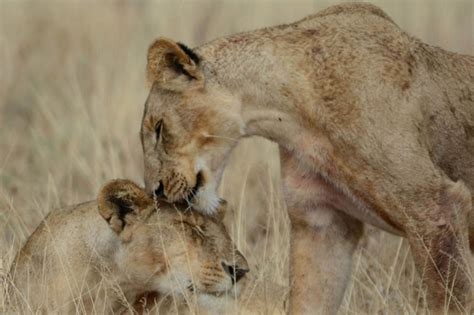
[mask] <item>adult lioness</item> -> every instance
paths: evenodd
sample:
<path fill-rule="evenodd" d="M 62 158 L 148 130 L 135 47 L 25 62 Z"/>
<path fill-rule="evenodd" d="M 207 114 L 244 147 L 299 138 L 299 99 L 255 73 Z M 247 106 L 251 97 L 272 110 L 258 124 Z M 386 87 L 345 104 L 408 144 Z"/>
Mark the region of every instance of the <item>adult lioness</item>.
<path fill-rule="evenodd" d="M 471 245 L 474 245 L 474 220 L 471 190 L 474 186 L 474 57 L 449 52 L 423 43 L 402 31 L 383 11 L 371 4 L 339 4 L 297 22 L 224 37 L 192 50 L 179 43 L 162 38 L 155 41 L 148 50 L 147 76 L 152 86 L 146 103 L 141 132 L 145 161 L 145 180 L 147 191 L 174 201 L 188 198 L 203 212 L 212 212 L 219 202 L 215 193 L 227 156 L 239 138 L 258 135 L 279 143 L 287 206 L 292 224 L 290 309 L 295 314 L 335 313 L 341 301 L 351 268 L 351 256 L 362 232 L 363 221 L 408 239 L 417 266 L 428 289 L 430 306 L 434 311 L 446 308 L 456 311 L 467 311 L 470 298 L 468 224 L 471 231 Z"/>
<path fill-rule="evenodd" d="M 35 231 L 17 256 L 11 269 L 12 288 L 11 295 L 16 298 L 13 308 L 18 305 L 22 311 L 30 311 L 34 313 L 116 313 L 133 305 L 136 300 L 149 291 L 186 297 L 193 290 L 200 300 L 207 295 L 219 295 L 235 288 L 234 284 L 242 278 L 248 270 L 246 259 L 236 250 L 221 221 L 224 204 L 220 207 L 221 214 L 215 217 L 206 216 L 190 211 L 181 211 L 181 207 L 160 201 L 158 205 L 138 186 L 127 180 L 115 180 L 103 187 L 97 201 L 85 203 L 66 210 L 51 213 Z"/>

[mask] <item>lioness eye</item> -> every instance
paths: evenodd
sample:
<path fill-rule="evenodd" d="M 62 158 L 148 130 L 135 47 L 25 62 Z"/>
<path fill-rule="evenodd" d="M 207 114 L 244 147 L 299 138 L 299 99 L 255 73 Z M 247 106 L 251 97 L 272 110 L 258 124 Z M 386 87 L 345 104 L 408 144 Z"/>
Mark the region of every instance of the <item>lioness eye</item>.
<path fill-rule="evenodd" d="M 156 125 L 155 129 L 156 135 L 156 139 L 159 140 L 162 132 L 162 127 L 163 125 L 162 120 L 159 120 Z"/>

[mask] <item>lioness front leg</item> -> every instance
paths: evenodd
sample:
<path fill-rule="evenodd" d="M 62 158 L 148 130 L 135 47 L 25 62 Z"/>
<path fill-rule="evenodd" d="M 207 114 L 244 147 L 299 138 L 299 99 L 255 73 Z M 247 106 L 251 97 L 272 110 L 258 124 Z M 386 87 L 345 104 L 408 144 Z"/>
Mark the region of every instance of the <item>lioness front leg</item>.
<path fill-rule="evenodd" d="M 291 289 L 290 294 L 290 314 L 335 314 L 340 306 L 350 276 L 352 256 L 363 230 L 361 222 L 333 209 L 321 206 L 316 209 L 304 209 L 288 208 L 292 225 L 291 239 L 290 274 Z"/>
<path fill-rule="evenodd" d="M 290 314 L 335 314 L 340 306 L 350 275 L 352 258 L 353 253 L 362 234 L 363 224 L 357 220 L 336 209 L 331 204 L 335 196 L 325 181 L 315 174 L 306 172 L 294 155 L 280 147 L 281 172 L 286 203 L 292 226 L 291 233 L 290 256 L 290 283 L 291 287 L 289 305 Z"/>

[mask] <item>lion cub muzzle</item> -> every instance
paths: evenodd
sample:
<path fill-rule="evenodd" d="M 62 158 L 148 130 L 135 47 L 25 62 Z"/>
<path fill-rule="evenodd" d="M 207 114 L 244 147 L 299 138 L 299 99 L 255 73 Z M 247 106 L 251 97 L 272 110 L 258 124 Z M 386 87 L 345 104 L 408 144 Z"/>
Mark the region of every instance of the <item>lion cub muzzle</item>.
<path fill-rule="evenodd" d="M 229 265 L 224 262 L 221 263 L 222 267 L 223 268 L 227 275 L 229 275 L 233 284 L 237 283 L 240 280 L 249 272 L 249 268 L 245 263 L 245 266 L 237 264 Z"/>

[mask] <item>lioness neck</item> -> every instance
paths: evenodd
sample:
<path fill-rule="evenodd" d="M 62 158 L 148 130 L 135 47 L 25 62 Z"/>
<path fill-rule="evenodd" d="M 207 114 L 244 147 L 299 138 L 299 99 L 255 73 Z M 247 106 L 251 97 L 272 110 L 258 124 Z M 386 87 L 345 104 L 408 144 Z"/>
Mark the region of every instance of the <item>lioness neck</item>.
<path fill-rule="evenodd" d="M 301 117 L 309 118 L 304 112 L 304 108 L 297 104 L 311 104 L 308 96 L 312 94 L 308 74 L 301 70 L 301 66 L 294 66 L 298 62 L 303 62 L 303 56 L 299 56 L 297 50 L 291 59 L 285 58 L 284 52 L 289 50 L 282 48 L 287 42 L 275 41 L 268 37 L 264 30 L 243 34 L 239 34 L 213 41 L 197 50 L 199 54 L 203 56 L 203 68 L 212 84 L 218 84 L 222 86 L 240 99 L 242 105 L 240 114 L 246 127 L 244 136 L 261 136 L 285 146 L 290 146 L 295 132 L 301 135 L 304 131 L 301 126 L 305 125 Z M 276 31 L 286 40 L 285 31 Z M 298 86 L 298 91 L 294 90 L 294 86 Z"/>

